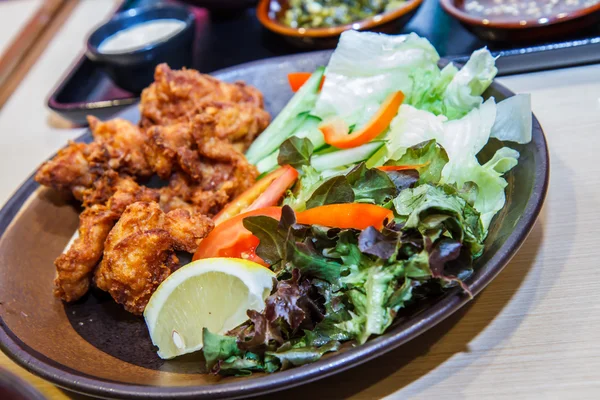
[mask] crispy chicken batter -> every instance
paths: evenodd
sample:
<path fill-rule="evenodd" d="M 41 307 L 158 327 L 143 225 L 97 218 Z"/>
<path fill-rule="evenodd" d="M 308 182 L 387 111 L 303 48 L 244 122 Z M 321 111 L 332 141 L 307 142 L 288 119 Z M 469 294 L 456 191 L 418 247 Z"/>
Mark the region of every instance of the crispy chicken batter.
<path fill-rule="evenodd" d="M 212 116 L 204 114 L 195 117 L 192 123 L 192 135 L 198 148 L 198 152 L 203 159 L 203 165 L 201 185 L 203 190 L 224 190 L 231 198 L 240 194 L 254 184 L 258 175 L 257 168 L 248 162 L 243 154 L 236 150 L 232 144 L 214 135 L 217 122 Z"/>
<path fill-rule="evenodd" d="M 168 173 L 172 174 L 170 179 L 169 186 L 161 189 L 161 205 L 166 209 L 173 209 L 175 204 L 182 202 L 191 203 L 199 213 L 214 215 L 226 204 L 254 184 L 259 173 L 232 144 L 214 135 L 216 123 L 215 119 L 210 115 L 202 114 L 194 118 L 187 131 L 181 128 L 174 129 L 180 136 L 179 144 L 186 144 L 176 149 L 173 145 L 171 150 L 162 152 L 165 161 L 160 165 L 169 165 Z M 194 157 L 187 155 L 192 153 Z M 181 171 L 172 173 L 178 169 Z M 175 143 L 176 139 L 170 142 Z"/>
<path fill-rule="evenodd" d="M 140 129 L 129 121 L 118 119 L 106 122 L 100 122 L 96 117 L 87 117 L 95 140 L 90 144 L 70 142 L 68 146 L 58 152 L 57 156 L 40 167 L 35 177 L 36 181 L 43 185 L 52 187 L 58 190 L 72 192 L 76 199 L 82 200 L 84 191 L 90 188 L 96 180 L 105 172 L 111 170 L 136 176 L 149 176 L 153 173 L 145 157 L 142 146 L 145 140 L 145 136 Z"/>
<path fill-rule="evenodd" d="M 107 171 L 98 179 L 94 183 L 91 188 L 86 189 L 83 193 L 83 206 L 88 207 L 95 204 L 104 204 L 115 213 L 122 214 L 126 207 L 131 204 L 138 201 L 157 201 L 159 197 L 158 191 L 140 185 L 130 176 L 118 174 L 114 171 Z"/>
<path fill-rule="evenodd" d="M 167 126 L 155 126 L 148 128 L 147 133 L 149 140 L 145 146 L 146 157 L 155 172 L 163 179 L 169 179 L 172 173 L 179 168 L 188 174 L 194 179 L 200 179 L 200 158 L 198 153 L 195 149 L 195 143 L 192 136 L 189 122 L 183 122 Z"/>
<path fill-rule="evenodd" d="M 256 137 L 259 134 L 267 127 L 270 122 L 270 115 L 260 107 L 250 103 L 240 103 L 220 101 L 213 101 L 204 105 L 201 110 L 201 114 L 205 114 L 213 117 L 215 123 L 213 135 L 220 139 L 225 140 L 233 144 L 238 151 L 243 152 L 247 149 Z"/>
<path fill-rule="evenodd" d="M 60 150 L 56 156 L 42 165 L 35 175 L 35 180 L 42 185 L 51 187 L 60 191 L 69 191 L 79 200 L 81 200 L 85 189 L 90 187 L 93 183 L 96 175 L 102 172 L 102 167 L 94 164 L 90 162 L 96 146 L 89 145 L 84 143 L 69 142 L 67 147 Z"/>
<path fill-rule="evenodd" d="M 181 173 L 175 173 L 172 176 L 167 187 L 160 188 L 160 201 L 161 207 L 165 210 L 171 210 L 181 208 L 210 216 L 215 215 L 223 206 L 229 202 L 230 197 L 226 191 L 218 190 L 203 190 L 201 186 L 195 183 L 187 176 Z M 187 204 L 187 207 L 182 207 L 182 204 Z"/>
<path fill-rule="evenodd" d="M 255 136 L 265 128 L 269 121 L 269 116 L 263 108 L 263 98 L 261 93 L 254 87 L 238 82 L 232 84 L 223 82 L 194 70 L 172 70 L 165 64 L 161 64 L 156 67 L 155 74 L 155 82 L 142 92 L 140 108 L 142 117 L 140 123 L 141 127 L 146 129 L 153 125 L 161 125 L 166 126 L 182 122 L 188 122 L 197 114 L 203 113 L 205 109 L 211 107 L 215 109 L 207 112 L 213 113 L 220 108 L 227 109 L 223 116 L 222 131 L 228 136 L 227 132 L 233 130 L 239 135 L 248 135 L 246 139 L 239 138 L 235 140 L 249 144 Z M 236 113 L 241 120 L 234 120 Z M 217 105 L 220 101 L 224 105 Z"/>
<path fill-rule="evenodd" d="M 208 217 L 217 213 L 226 204 L 253 184 L 258 174 L 256 168 L 247 162 L 242 153 L 268 124 L 270 117 L 263 107 L 262 94 L 256 89 L 241 83 L 225 83 L 192 70 L 173 71 L 163 63 L 156 68 L 154 83 L 142 93 L 140 127 L 121 119 L 102 122 L 93 117 L 87 117 L 94 139 L 92 143 L 71 143 L 40 168 L 35 178 L 41 184 L 72 193 L 85 207 L 80 216 L 79 236 L 68 250 L 56 259 L 55 295 L 66 301 L 76 301 L 88 291 L 93 275 L 97 287 L 107 291 L 130 312 L 141 314 L 154 290 L 179 264 L 174 251 L 195 252 L 200 241 L 214 226 Z M 169 182 L 167 186 L 156 188 L 143 187 L 135 180 L 148 178 L 154 174 Z"/>
<path fill-rule="evenodd" d="M 99 288 L 109 292 L 117 302 L 124 305 L 125 309 L 135 314 L 141 314 L 150 298 L 160 283 L 170 275 L 179 265 L 175 250 L 195 253 L 200 241 L 214 226 L 210 219 L 203 216 L 191 215 L 188 211 L 179 209 L 165 214 L 156 203 L 139 202 L 129 205 L 107 238 L 103 259 L 95 274 L 95 283 Z"/>
<path fill-rule="evenodd" d="M 143 145 L 146 140 L 146 135 L 135 125 L 129 121 L 121 119 L 115 119 L 103 122 L 92 116 L 88 116 L 88 122 L 96 143 L 100 143 L 106 153 L 105 158 L 109 168 L 117 171 L 135 176 L 150 176 L 152 171 L 145 157 Z"/>
<path fill-rule="evenodd" d="M 54 295 L 68 302 L 74 301 L 82 297 L 89 289 L 92 273 L 102 255 L 104 247 L 104 242 L 118 217 L 104 206 L 96 205 L 84 210 L 80 215 L 80 221 L 78 231 L 78 237 L 67 251 L 59 256 L 55 261 L 57 275 L 54 282 L 55 286 Z"/>
<path fill-rule="evenodd" d="M 139 201 L 158 201 L 159 197 L 158 193 L 151 189 L 140 187 L 131 177 L 122 177 L 113 171 L 109 171 L 97 183 L 95 191 L 89 190 L 85 197 L 86 201 L 85 205 L 90 205 L 80 214 L 79 236 L 68 250 L 56 259 L 55 264 L 57 271 L 57 276 L 55 280 L 55 295 L 67 301 L 74 301 L 83 296 L 88 290 L 93 270 L 101 258 L 106 238 L 114 225 L 129 204 Z"/>
<path fill-rule="evenodd" d="M 233 186 L 245 185 L 253 183 L 257 175 L 256 169 L 248 163 L 238 149 L 225 138 L 221 138 L 218 134 L 218 121 L 210 114 L 200 114 L 193 119 L 191 123 L 180 123 L 166 127 L 156 126 L 148 129 L 149 140 L 145 147 L 147 157 L 152 167 L 161 178 L 166 179 L 176 171 L 183 171 L 204 190 L 213 190 L 232 178 L 239 181 Z"/>

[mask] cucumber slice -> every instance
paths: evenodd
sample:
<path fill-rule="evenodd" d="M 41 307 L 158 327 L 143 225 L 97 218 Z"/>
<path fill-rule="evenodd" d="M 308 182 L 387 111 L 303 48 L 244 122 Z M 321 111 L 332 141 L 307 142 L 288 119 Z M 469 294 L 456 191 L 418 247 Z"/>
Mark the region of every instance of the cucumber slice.
<path fill-rule="evenodd" d="M 321 119 L 315 116 L 309 115 L 306 120 L 304 124 L 300 126 L 293 136 L 300 138 L 307 138 L 312 142 L 314 151 L 318 150 L 325 146 L 325 140 L 322 132 L 318 129 L 318 125 L 321 123 Z"/>
<path fill-rule="evenodd" d="M 260 174 L 266 173 L 271 171 L 275 169 L 278 165 L 278 158 L 279 150 L 277 150 L 257 163 L 256 162 L 256 166 Z"/>
<path fill-rule="evenodd" d="M 317 151 L 325 146 L 325 141 L 322 133 L 318 128 L 319 123 L 322 122 L 320 118 L 314 116 L 308 115 L 302 125 L 299 126 L 292 136 L 309 139 L 313 145 L 314 151 Z M 261 173 L 269 172 L 278 166 L 277 158 L 279 153 L 279 148 L 272 153 L 255 164 L 259 172 Z"/>
<path fill-rule="evenodd" d="M 368 168 L 372 168 L 383 165 L 386 160 L 387 160 L 388 152 L 388 148 L 386 147 L 382 147 L 372 155 L 366 162 L 366 167 Z"/>
<path fill-rule="evenodd" d="M 385 142 L 383 141 L 373 141 L 358 147 L 350 149 L 337 151 L 321 155 L 314 155 L 311 160 L 311 164 L 315 170 L 320 171 L 336 168 L 352 164 L 358 163 L 367 159 L 384 146 Z"/>
<path fill-rule="evenodd" d="M 246 157 L 250 163 L 255 164 L 273 152 L 288 138 L 295 132 L 308 116 L 306 113 L 310 111 L 314 106 L 318 97 L 319 88 L 325 69 L 320 66 L 311 76 L 307 82 L 303 85 L 266 129 L 259 136 L 250 147 L 246 153 Z"/>

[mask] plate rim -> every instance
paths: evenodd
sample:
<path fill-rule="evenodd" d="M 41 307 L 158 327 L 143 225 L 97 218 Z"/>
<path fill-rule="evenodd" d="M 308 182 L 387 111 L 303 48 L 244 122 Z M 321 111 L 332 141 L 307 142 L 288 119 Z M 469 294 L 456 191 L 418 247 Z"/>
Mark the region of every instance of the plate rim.
<path fill-rule="evenodd" d="M 337 374 L 378 357 L 411 340 L 444 320 L 469 301 L 470 297 L 455 288 L 434 305 L 427 308 L 416 317 L 397 325 L 393 330 L 345 352 L 336 354 L 312 364 L 251 379 L 240 380 L 222 384 L 191 386 L 157 386 L 121 383 L 94 377 L 80 372 L 58 363 L 33 349 L 19 339 L 0 318 L 0 349 L 11 359 L 29 371 L 61 387 L 76 392 L 99 397 L 132 399 L 153 398 L 161 399 L 172 398 L 182 399 L 199 398 L 207 399 L 226 398 L 242 398 L 291 388 Z M 540 164 L 535 166 L 534 184 L 523 214 L 505 242 L 482 268 L 483 272 L 467 285 L 475 296 L 497 276 L 516 253 L 533 228 L 543 206 L 549 186 L 549 152 L 544 132 L 538 120 L 533 113 L 532 143 L 536 142 L 536 150 L 540 152 Z M 0 210 L 0 240 L 22 207 L 40 186 L 33 178 L 35 171 L 19 187 Z M 293 55 L 274 57 L 250 62 L 212 72 L 214 76 L 225 75 L 243 68 L 255 67 L 263 64 L 312 57 L 332 51 L 324 50 Z M 509 97 L 516 94 L 495 80 L 490 85 L 502 95 Z M 76 138 L 75 142 L 89 139 L 89 130 Z M 138 106 L 134 104 L 122 112 Z"/>

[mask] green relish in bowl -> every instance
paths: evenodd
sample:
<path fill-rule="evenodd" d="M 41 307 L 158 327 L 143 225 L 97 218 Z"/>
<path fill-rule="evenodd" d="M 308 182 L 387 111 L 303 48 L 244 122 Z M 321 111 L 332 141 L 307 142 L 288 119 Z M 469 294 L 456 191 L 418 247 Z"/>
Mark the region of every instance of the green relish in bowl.
<path fill-rule="evenodd" d="M 406 3 L 406 0 L 295 0 L 289 0 L 289 7 L 282 16 L 281 22 L 293 28 L 325 28 L 348 24 L 399 8 Z"/>

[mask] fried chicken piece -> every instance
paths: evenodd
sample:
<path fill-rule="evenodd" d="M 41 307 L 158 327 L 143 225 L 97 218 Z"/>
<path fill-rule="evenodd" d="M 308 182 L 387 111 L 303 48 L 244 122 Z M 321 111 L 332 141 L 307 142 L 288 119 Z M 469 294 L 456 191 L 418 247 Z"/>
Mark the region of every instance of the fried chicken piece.
<path fill-rule="evenodd" d="M 238 151 L 245 152 L 250 145 L 259 134 L 267 127 L 270 122 L 270 115 L 264 110 L 255 106 L 254 104 L 217 101 L 206 103 L 202 108 L 202 112 L 211 116 L 215 119 L 214 135 L 218 138 L 232 143 Z"/>
<path fill-rule="evenodd" d="M 190 124 L 186 122 L 176 124 L 167 126 L 152 126 L 147 130 L 147 134 L 150 140 L 145 145 L 145 149 L 146 157 L 155 172 L 163 179 L 169 179 L 173 172 L 179 168 L 188 174 L 194 179 L 200 179 L 200 158 L 195 143 L 191 134 Z"/>
<path fill-rule="evenodd" d="M 205 190 L 224 190 L 231 199 L 240 194 L 254 184 L 258 175 L 256 167 L 248 162 L 243 154 L 236 150 L 232 144 L 220 138 L 214 134 L 217 121 L 211 116 L 202 114 L 195 117 L 192 123 L 192 134 L 203 162 L 201 187 Z"/>
<path fill-rule="evenodd" d="M 153 170 L 163 179 L 167 179 L 178 166 L 185 172 L 195 179 L 200 179 L 200 161 L 194 139 L 191 134 L 192 124 L 188 122 L 182 122 L 165 126 L 158 125 L 149 127 L 146 132 L 149 139 L 144 148 L 147 159 Z M 255 137 L 265 129 L 270 119 L 268 114 L 263 109 L 258 109 L 253 105 L 245 103 L 238 104 L 230 102 L 209 102 L 199 111 L 201 115 L 205 114 L 211 117 L 214 122 L 211 126 L 212 135 L 224 141 L 232 143 L 235 150 L 242 152 L 246 150 Z"/>
<path fill-rule="evenodd" d="M 128 205 L 134 202 L 143 200 L 154 201 L 158 199 L 159 195 L 157 191 L 140 185 L 130 176 L 120 174 L 115 171 L 110 170 L 105 172 L 95 181 L 91 187 L 83 191 L 82 201 L 84 207 L 89 207 L 96 204 L 106 204 L 111 210 L 119 215 L 123 212 Z"/>
<path fill-rule="evenodd" d="M 241 82 L 231 83 L 222 82 L 208 75 L 201 74 L 197 71 L 184 69 L 180 70 L 172 70 L 165 64 L 161 64 L 156 67 L 155 74 L 155 82 L 142 91 L 140 107 L 141 115 L 140 127 L 146 129 L 153 125 L 162 125 L 167 126 L 177 123 L 190 121 L 195 115 L 199 114 L 208 102 L 220 102 L 247 103 L 249 110 L 248 115 L 258 114 L 265 115 L 262 93 L 255 88 Z"/>
<path fill-rule="evenodd" d="M 143 145 L 146 140 L 146 135 L 141 131 L 139 127 L 129 121 L 122 119 L 115 119 L 103 122 L 92 116 L 88 116 L 87 119 L 95 141 L 101 144 L 106 152 L 106 159 L 109 168 L 127 174 L 137 176 L 150 176 L 152 171 L 145 157 Z"/>
<path fill-rule="evenodd" d="M 164 213 L 156 202 L 138 202 L 129 206 L 109 234 L 105 244 L 104 256 L 95 274 L 95 283 L 101 289 L 109 292 L 116 302 L 123 304 L 126 310 L 135 314 L 142 314 L 151 296 L 162 281 L 178 268 L 179 261 L 174 251 L 195 252 L 201 239 L 207 235 L 214 225 L 210 219 L 204 216 L 191 214 L 187 211 L 180 209 Z"/>
<path fill-rule="evenodd" d="M 80 298 L 88 291 L 93 271 L 101 257 L 104 249 L 104 243 L 111 229 L 129 204 L 139 201 L 158 201 L 159 195 L 157 191 L 139 186 L 131 177 L 123 177 L 112 171 L 108 171 L 95 185 L 95 190 L 88 189 L 84 195 L 86 208 L 80 215 L 79 236 L 73 243 L 69 249 L 55 260 L 57 275 L 55 279 L 55 295 L 69 302 Z"/>
<path fill-rule="evenodd" d="M 225 191 L 217 190 L 206 190 L 202 189 L 201 185 L 190 179 L 190 177 L 182 173 L 176 173 L 171 176 L 168 186 L 159 189 L 160 195 L 160 204 L 164 211 L 182 208 L 192 212 L 213 216 L 219 211 L 230 201 L 230 197 Z"/>
<path fill-rule="evenodd" d="M 223 206 L 254 184 L 258 174 L 257 168 L 247 162 L 246 158 L 230 143 L 217 137 L 215 133 L 216 120 L 211 116 L 204 113 L 195 117 L 191 124 L 189 131 L 177 130 L 181 135 L 185 134 L 185 140 L 180 141 L 190 147 L 198 157 L 191 163 L 184 163 L 175 151 L 169 152 L 164 151 L 160 154 L 171 156 L 168 161 L 171 168 L 176 171 L 171 175 L 168 186 L 160 189 L 161 196 L 160 205 L 166 210 L 182 207 L 182 204 L 190 204 L 190 208 L 202 214 L 213 215 L 220 211 Z"/>
<path fill-rule="evenodd" d="M 152 126 L 146 131 L 149 139 L 144 146 L 146 157 L 152 168 L 162 179 L 167 179 L 175 170 L 180 169 L 196 180 L 201 179 L 202 169 L 202 161 L 195 139 L 192 134 L 193 124 L 185 123 L 179 123 L 168 126 Z M 237 153 L 241 152 L 245 147 L 245 142 L 233 142 L 228 138 L 236 138 L 235 134 L 229 137 L 230 131 L 226 131 L 234 125 L 227 126 L 227 122 L 223 123 L 223 119 L 219 119 L 220 111 L 213 110 L 217 115 L 201 117 L 205 121 L 210 121 L 210 134 L 224 142 L 234 143 L 230 148 Z M 244 141 L 249 137 L 244 135 Z M 228 111 L 221 115 L 228 115 Z M 251 135 L 250 141 L 255 137 Z"/>
<path fill-rule="evenodd" d="M 67 147 L 60 150 L 55 157 L 42 165 L 37 172 L 34 179 L 42 185 L 51 187 L 60 191 L 70 191 L 78 200 L 82 199 L 83 191 L 92 185 L 96 176 L 103 171 L 102 166 L 90 163 L 93 154 L 97 149 L 98 145 L 93 145 L 82 143 L 77 143 L 70 141 Z"/>
<path fill-rule="evenodd" d="M 88 291 L 91 280 L 92 272 L 102 255 L 105 240 L 118 217 L 104 206 L 96 205 L 84 210 L 80 215 L 80 222 L 78 232 L 78 237 L 66 252 L 59 256 L 55 261 L 57 275 L 54 282 L 55 286 L 54 295 L 68 302 L 78 300 Z"/>
<path fill-rule="evenodd" d="M 199 207 L 191 203 L 191 196 L 196 185 L 192 179 L 187 175 L 181 172 L 176 172 L 170 177 L 168 186 L 162 187 L 158 190 L 160 194 L 159 204 L 163 211 L 168 212 L 177 209 L 184 209 L 190 212 L 211 215 L 206 208 Z"/>
<path fill-rule="evenodd" d="M 166 64 L 157 67 L 153 84 L 142 93 L 141 111 L 142 115 L 139 127 L 121 119 L 103 122 L 93 117 L 88 118 L 94 141 L 88 144 L 72 142 L 41 167 L 35 178 L 41 184 L 70 192 L 83 203 L 85 210 L 80 216 L 79 236 L 68 250 L 56 260 L 55 295 L 67 301 L 77 300 L 87 292 L 96 268 L 95 279 L 99 287 L 107 291 L 130 312 L 141 313 L 154 290 L 177 266 L 178 260 L 173 251 L 195 251 L 200 240 L 213 226 L 208 216 L 216 214 L 226 204 L 254 183 L 259 172 L 241 154 L 268 124 L 270 117 L 263 107 L 263 96 L 257 89 L 242 83 L 225 83 L 192 70 L 172 71 Z M 154 173 L 170 181 L 168 186 L 156 190 L 140 186 L 134 179 L 149 177 Z"/>
<path fill-rule="evenodd" d="M 146 160 L 142 146 L 145 140 L 145 135 L 137 126 L 128 121 L 117 119 L 106 122 L 101 122 L 93 117 L 87 117 L 95 140 L 90 144 L 70 142 L 67 147 L 59 151 L 55 157 L 42 165 L 36 174 L 35 180 L 41 184 L 62 191 L 70 191 L 76 199 L 82 201 L 85 190 L 93 186 L 94 182 L 107 171 L 112 170 L 137 176 L 148 176 L 152 174 L 152 170 Z"/>

